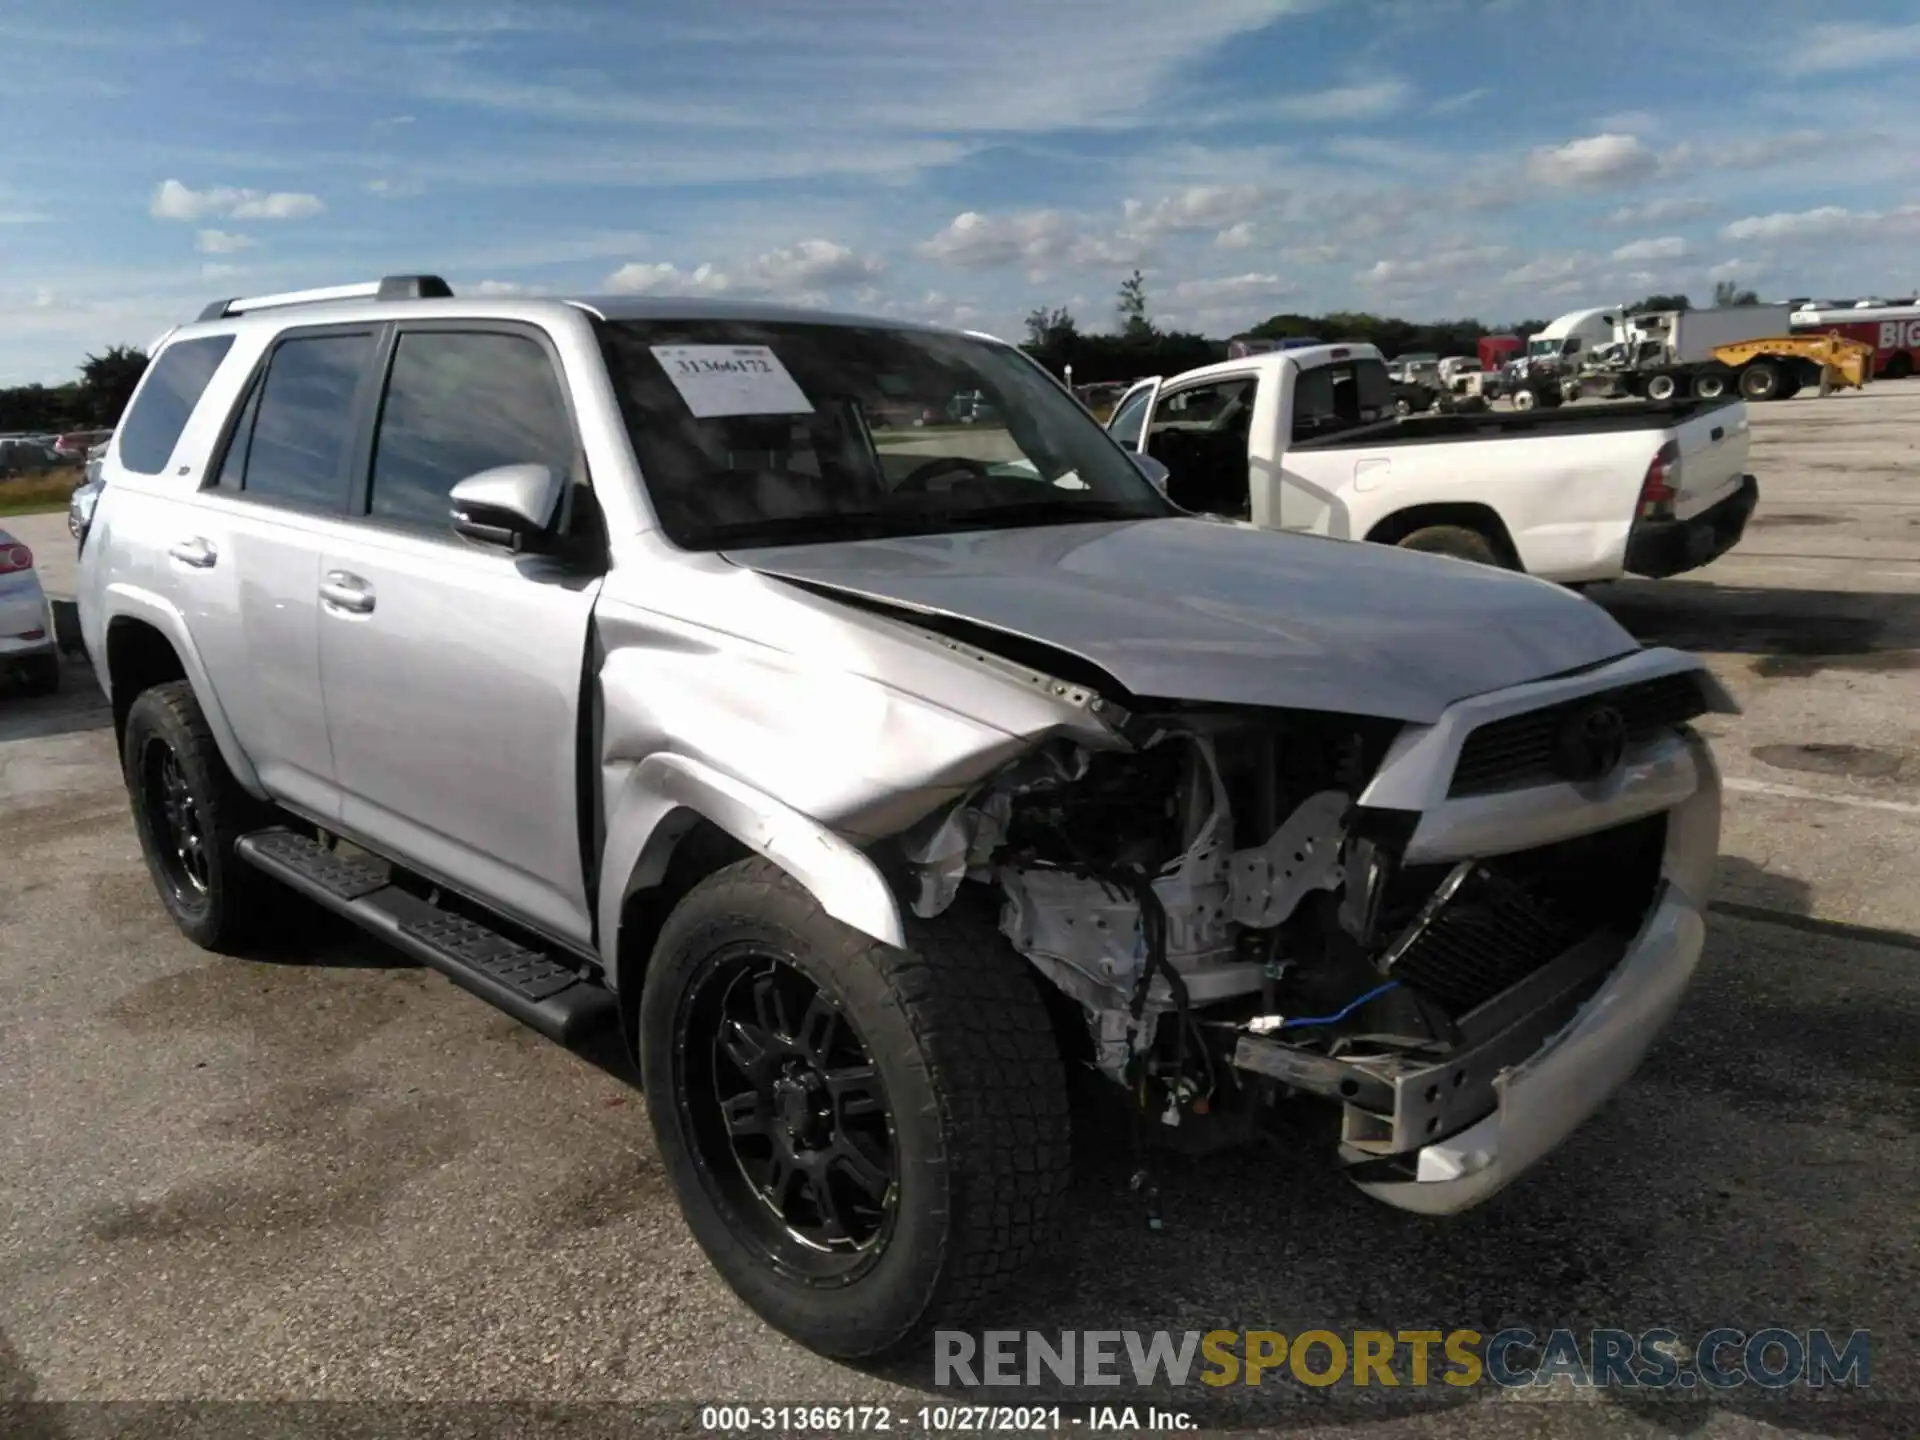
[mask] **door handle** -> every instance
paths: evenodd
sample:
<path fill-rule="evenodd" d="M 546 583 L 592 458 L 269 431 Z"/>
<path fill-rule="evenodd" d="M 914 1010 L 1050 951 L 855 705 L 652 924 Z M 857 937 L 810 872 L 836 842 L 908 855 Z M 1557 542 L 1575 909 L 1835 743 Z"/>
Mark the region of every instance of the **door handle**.
<path fill-rule="evenodd" d="M 176 542 L 169 547 L 168 552 L 173 559 L 195 568 L 210 568 L 215 565 L 218 555 L 217 546 L 203 537 L 195 536 Z"/>
<path fill-rule="evenodd" d="M 320 587 L 320 598 L 328 607 L 356 614 L 370 613 L 375 607 L 375 598 L 371 586 L 362 578 L 347 572 L 335 570 L 327 573 Z"/>

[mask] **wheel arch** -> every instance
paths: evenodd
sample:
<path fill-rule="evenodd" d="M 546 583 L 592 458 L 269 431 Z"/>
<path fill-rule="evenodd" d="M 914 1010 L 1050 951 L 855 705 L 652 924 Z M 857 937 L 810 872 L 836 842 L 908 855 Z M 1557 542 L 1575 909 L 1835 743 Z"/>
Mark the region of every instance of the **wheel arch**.
<path fill-rule="evenodd" d="M 657 932 L 676 900 L 708 875 L 748 855 L 759 854 L 792 876 L 836 919 L 891 946 L 906 947 L 905 921 L 895 894 L 876 865 L 861 851 L 814 820 L 697 760 L 673 754 L 654 754 L 636 764 L 610 800 L 598 893 L 600 949 L 606 979 L 619 996 L 624 1016 L 635 1006 Z"/>
<path fill-rule="evenodd" d="M 1457 501 L 1420 504 L 1395 511 L 1375 523 L 1364 538 L 1369 542 L 1393 545 L 1418 530 L 1434 525 L 1452 525 L 1472 529 L 1485 536 L 1511 568 L 1524 569 L 1518 550 L 1507 527 L 1497 511 L 1484 503 Z"/>
<path fill-rule="evenodd" d="M 111 707 L 116 746 L 124 742 L 126 717 L 137 695 L 157 684 L 184 678 L 191 686 L 223 761 L 241 787 L 260 799 L 265 793 L 225 714 L 182 615 L 155 596 L 115 594 L 113 610 L 103 630 L 104 667 L 102 678 Z"/>

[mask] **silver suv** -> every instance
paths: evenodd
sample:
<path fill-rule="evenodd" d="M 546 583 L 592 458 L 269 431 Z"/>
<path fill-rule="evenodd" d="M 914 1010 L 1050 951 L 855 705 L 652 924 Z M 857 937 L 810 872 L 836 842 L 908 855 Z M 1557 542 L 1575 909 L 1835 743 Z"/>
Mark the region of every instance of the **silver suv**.
<path fill-rule="evenodd" d="M 164 905 L 192 940 L 224 951 L 288 917 L 282 886 L 311 898 L 559 1041 L 618 1024 L 638 1063 L 660 1151 L 692 1230 L 731 1285 L 769 1322 L 827 1354 L 870 1357 L 954 1323 L 1030 1260 L 1059 1209 L 1069 1167 L 1068 1066 L 1106 1076 L 1146 1156 L 1246 1137 L 1288 1109 L 1323 1104 L 1340 1122 L 1326 1158 L 1386 1203 L 1433 1214 L 1477 1204 L 1559 1143 L 1631 1073 L 1694 970 L 1720 825 L 1717 770 L 1688 721 L 1732 704 L 1693 656 L 1640 648 L 1601 608 L 1548 584 L 1469 563 L 1185 515 L 1050 374 L 1003 341 L 897 322 L 689 299 L 464 300 L 431 276 L 215 305 L 164 340 L 113 440 L 79 562 L 83 638 L 110 697 L 137 829 Z M 990 407 L 974 425 L 875 427 L 876 414 L 934 411 L 964 392 Z M 1151 1157 L 1128 1203 L 1152 1206 Z"/>

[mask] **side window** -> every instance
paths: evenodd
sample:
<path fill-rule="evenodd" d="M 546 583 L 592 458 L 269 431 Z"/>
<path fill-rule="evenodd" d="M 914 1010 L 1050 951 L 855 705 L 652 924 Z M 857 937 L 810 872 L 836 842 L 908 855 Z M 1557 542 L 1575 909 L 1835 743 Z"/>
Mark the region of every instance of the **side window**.
<path fill-rule="evenodd" d="M 181 340 L 165 348 L 153 362 L 133 406 L 119 426 L 119 459 L 126 470 L 153 476 L 162 473 L 188 421 L 217 368 L 232 347 L 232 335 Z"/>
<path fill-rule="evenodd" d="M 1301 370 L 1295 381 L 1291 438 L 1296 442 L 1376 422 L 1390 412 L 1392 396 L 1386 368 L 1376 360 L 1327 365 Z"/>
<path fill-rule="evenodd" d="M 1121 406 L 1109 420 L 1107 429 L 1117 442 L 1131 449 L 1139 446 L 1147 405 L 1154 391 L 1144 388 Z"/>
<path fill-rule="evenodd" d="M 1256 383 L 1251 377 L 1238 377 L 1198 385 L 1171 393 L 1163 393 L 1154 413 L 1150 433 L 1156 435 L 1167 429 L 1210 431 L 1235 431 L 1244 437 L 1247 432 Z"/>
<path fill-rule="evenodd" d="M 236 492 L 241 489 L 262 387 L 257 378 L 248 388 L 239 413 L 227 442 L 227 447 L 214 483 L 218 488 Z"/>
<path fill-rule="evenodd" d="M 340 508 L 345 497 L 348 457 L 351 452 L 356 391 L 375 345 L 372 333 L 307 336 L 285 340 L 273 351 L 260 392 L 244 463 L 243 492 L 249 498 L 300 509 L 333 510 Z"/>
<path fill-rule="evenodd" d="M 449 524 L 448 492 L 461 480 L 496 466 L 529 463 L 545 465 L 564 478 L 572 474 L 576 446 L 559 380 L 544 348 L 526 336 L 502 333 L 414 331 L 399 336 L 378 427 L 368 508 L 374 518 L 444 530 Z"/>
<path fill-rule="evenodd" d="M 1250 508 L 1248 443 L 1252 408 L 1258 385 L 1252 377 L 1234 377 L 1197 385 L 1164 395 L 1154 410 L 1146 444 L 1148 451 L 1168 467 L 1167 497 L 1187 510 L 1245 518 Z"/>

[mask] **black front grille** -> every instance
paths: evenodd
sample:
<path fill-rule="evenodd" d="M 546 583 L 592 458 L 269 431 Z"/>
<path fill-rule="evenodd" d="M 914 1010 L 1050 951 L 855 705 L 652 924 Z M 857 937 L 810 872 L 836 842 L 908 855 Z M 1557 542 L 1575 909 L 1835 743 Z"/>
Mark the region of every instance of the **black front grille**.
<path fill-rule="evenodd" d="M 1451 898 L 1429 915 L 1416 937 L 1393 959 L 1388 974 L 1437 1003 L 1455 1019 L 1490 1000 L 1599 930 L 1630 936 L 1641 923 L 1657 891 L 1666 824 L 1663 814 L 1543 848 L 1480 862 Z M 1435 892 L 1452 867 L 1428 865 L 1404 870 L 1387 898 L 1399 918 Z"/>
<path fill-rule="evenodd" d="M 1483 866 L 1473 873 L 1393 966 L 1390 974 L 1441 1005 L 1450 1015 L 1458 1017 L 1509 988 L 1583 939 L 1589 930 L 1578 916 L 1537 901 L 1525 887 Z"/>
<path fill-rule="evenodd" d="M 1556 776 L 1553 750 L 1562 726 L 1574 716 L 1602 702 L 1618 709 L 1624 718 L 1628 743 L 1642 743 L 1704 714 L 1708 708 L 1705 692 L 1696 674 L 1688 672 L 1659 677 L 1482 724 L 1470 733 L 1463 745 L 1449 791 L 1450 797 L 1477 795 L 1552 781 Z"/>

